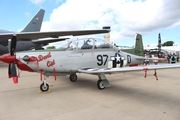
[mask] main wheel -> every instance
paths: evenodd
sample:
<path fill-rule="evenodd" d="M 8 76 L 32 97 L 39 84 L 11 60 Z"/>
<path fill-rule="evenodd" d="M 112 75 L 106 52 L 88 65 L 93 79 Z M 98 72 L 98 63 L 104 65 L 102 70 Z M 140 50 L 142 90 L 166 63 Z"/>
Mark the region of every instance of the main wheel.
<path fill-rule="evenodd" d="M 124 61 L 125 60 L 121 60 L 120 65 L 120 67 L 123 67 Z"/>
<path fill-rule="evenodd" d="M 98 79 L 97 84 L 98 89 L 102 90 L 106 88 L 105 87 L 102 80 L 99 80 Z"/>
<path fill-rule="evenodd" d="M 77 80 L 77 75 L 75 74 L 71 74 L 69 78 L 71 81 L 72 82 L 76 82 Z"/>
<path fill-rule="evenodd" d="M 40 86 L 40 90 L 43 92 L 44 92 L 48 91 L 49 87 L 50 86 L 46 83 L 47 84 L 42 83 Z"/>

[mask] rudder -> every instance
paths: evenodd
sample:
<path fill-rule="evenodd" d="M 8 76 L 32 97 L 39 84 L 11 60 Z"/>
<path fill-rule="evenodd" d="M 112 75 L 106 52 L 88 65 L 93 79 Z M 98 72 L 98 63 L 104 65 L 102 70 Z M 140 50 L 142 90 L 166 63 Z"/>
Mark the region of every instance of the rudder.
<path fill-rule="evenodd" d="M 144 56 L 144 51 L 143 46 L 142 35 L 137 33 L 135 38 L 135 42 L 134 47 L 133 49 L 123 49 L 122 51 L 130 53 L 136 55 L 140 56 Z"/>

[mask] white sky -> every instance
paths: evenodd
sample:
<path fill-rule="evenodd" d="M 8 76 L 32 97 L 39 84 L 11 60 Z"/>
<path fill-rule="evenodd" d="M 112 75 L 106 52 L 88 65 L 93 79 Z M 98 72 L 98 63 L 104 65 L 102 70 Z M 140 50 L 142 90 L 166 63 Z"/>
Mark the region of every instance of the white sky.
<path fill-rule="evenodd" d="M 110 25 L 112 30 L 111 33 L 111 39 L 115 40 L 120 39 L 124 37 L 130 37 L 135 36 L 136 31 L 142 34 L 146 34 L 155 30 L 163 28 L 172 27 L 180 25 L 180 0 L 145 0 L 147 1 L 138 0 L 135 2 L 132 0 L 90 0 L 92 1 L 86 0 L 68 0 L 63 4 L 54 10 L 50 16 L 50 20 L 43 23 L 42 27 L 42 31 L 56 30 L 85 29 L 100 29 L 104 25 Z M 41 0 L 36 0 L 37 3 Z"/>

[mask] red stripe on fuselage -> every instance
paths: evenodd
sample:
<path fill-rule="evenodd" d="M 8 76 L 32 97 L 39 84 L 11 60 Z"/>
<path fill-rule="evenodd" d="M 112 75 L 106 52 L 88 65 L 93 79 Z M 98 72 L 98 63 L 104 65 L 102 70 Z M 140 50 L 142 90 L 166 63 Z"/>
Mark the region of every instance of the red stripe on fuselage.
<path fill-rule="evenodd" d="M 17 57 L 15 55 L 11 55 L 8 53 L 9 54 L 5 54 L 1 56 L 0 55 L 0 60 L 6 63 L 15 62 L 17 64 L 18 68 L 25 71 L 33 72 L 35 71 L 31 68 L 26 64 L 25 64 L 19 60 L 15 58 Z M 11 73 L 9 76 L 10 77 L 12 77 Z"/>
<path fill-rule="evenodd" d="M 129 67 L 138 66 L 140 64 L 130 64 Z"/>
<path fill-rule="evenodd" d="M 16 58 L 16 63 L 19 69 L 23 70 L 24 71 L 34 72 L 35 71 L 26 64 L 17 59 Z"/>

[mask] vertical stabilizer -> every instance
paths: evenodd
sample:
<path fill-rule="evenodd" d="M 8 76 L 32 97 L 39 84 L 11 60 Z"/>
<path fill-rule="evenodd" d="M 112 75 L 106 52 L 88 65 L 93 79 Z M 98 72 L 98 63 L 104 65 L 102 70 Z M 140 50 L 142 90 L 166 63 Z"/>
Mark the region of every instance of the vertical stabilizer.
<path fill-rule="evenodd" d="M 135 42 L 135 49 L 134 47 L 135 51 L 135 54 L 140 56 L 144 56 L 144 51 L 143 46 L 142 35 L 137 33 L 136 35 Z"/>
<path fill-rule="evenodd" d="M 41 9 L 38 11 L 38 12 L 31 20 L 21 32 L 27 32 L 40 31 L 42 23 L 42 21 L 44 16 L 45 10 Z"/>
<path fill-rule="evenodd" d="M 143 46 L 142 35 L 137 33 L 135 38 L 135 42 L 134 47 L 133 49 L 123 49 L 122 51 L 126 52 L 140 56 L 144 56 L 144 51 Z"/>

